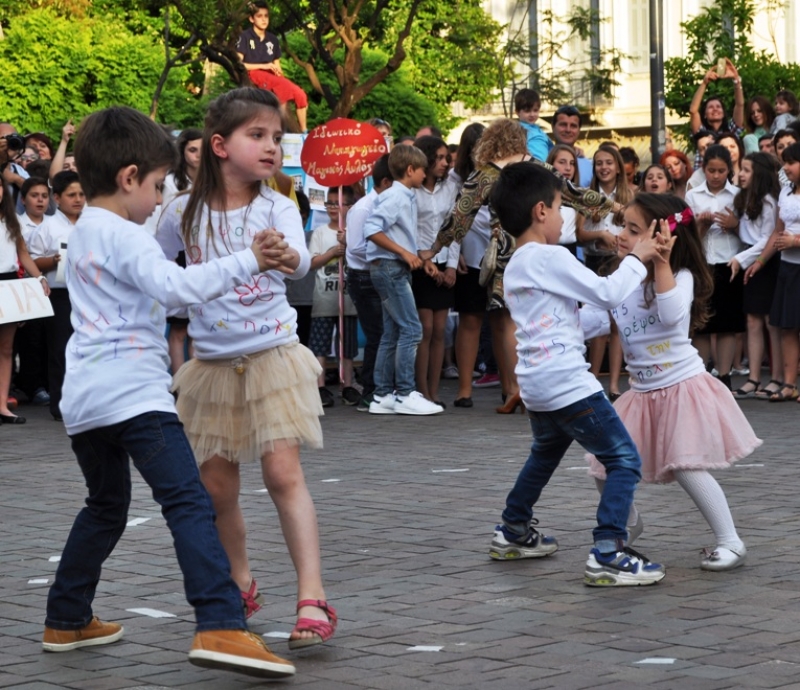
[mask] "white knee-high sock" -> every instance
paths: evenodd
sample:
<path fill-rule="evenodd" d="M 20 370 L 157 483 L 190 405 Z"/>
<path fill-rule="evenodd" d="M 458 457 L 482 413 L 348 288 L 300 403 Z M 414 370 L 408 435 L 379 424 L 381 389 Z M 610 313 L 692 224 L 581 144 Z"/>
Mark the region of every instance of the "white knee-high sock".
<path fill-rule="evenodd" d="M 726 497 L 721 487 L 709 472 L 702 470 L 676 470 L 674 474 L 678 482 L 696 505 L 714 533 L 717 546 L 731 549 L 735 549 L 743 544 L 737 533 Z"/>

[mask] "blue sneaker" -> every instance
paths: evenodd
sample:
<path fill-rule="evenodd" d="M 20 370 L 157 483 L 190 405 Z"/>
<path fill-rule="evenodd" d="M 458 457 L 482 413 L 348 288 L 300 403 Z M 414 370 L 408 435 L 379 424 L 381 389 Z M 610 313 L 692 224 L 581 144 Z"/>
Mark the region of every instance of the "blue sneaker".
<path fill-rule="evenodd" d="M 32 399 L 31 398 L 31 403 L 36 406 L 40 406 L 49 405 L 50 401 L 50 396 L 44 388 L 39 388 L 35 393 Z"/>
<path fill-rule="evenodd" d="M 665 578 L 665 569 L 663 565 L 651 562 L 644 556 L 626 545 L 622 550 L 606 555 L 602 554 L 595 547 L 591 551 L 586 565 L 584 581 L 587 586 L 630 586 L 655 584 Z"/>
<path fill-rule="evenodd" d="M 490 557 L 495 560 L 512 560 L 524 558 L 538 558 L 547 556 L 555 552 L 558 548 L 557 540 L 553 537 L 540 534 L 537 530 L 530 526 L 527 535 L 523 536 L 517 535 L 512 532 L 504 525 L 497 525 L 494 534 L 489 551 Z"/>

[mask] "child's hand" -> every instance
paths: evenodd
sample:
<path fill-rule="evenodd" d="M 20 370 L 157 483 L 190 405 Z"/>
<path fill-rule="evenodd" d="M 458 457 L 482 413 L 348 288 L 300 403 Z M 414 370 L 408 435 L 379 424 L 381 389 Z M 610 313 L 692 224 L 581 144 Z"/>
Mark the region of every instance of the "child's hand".
<path fill-rule="evenodd" d="M 660 219 L 658 230 L 655 234 L 657 245 L 658 254 L 656 260 L 662 263 L 668 264 L 670 255 L 675 243 L 678 237 L 670 231 L 668 220 Z M 655 232 L 655 220 L 650 226 Z"/>
<path fill-rule="evenodd" d="M 461 275 L 466 275 L 468 272 L 468 267 L 465 259 L 463 255 L 459 255 L 457 270 L 457 273 Z"/>
<path fill-rule="evenodd" d="M 656 221 L 653 221 L 650 226 L 650 232 L 645 236 L 641 236 L 633 248 L 630 253 L 637 257 L 642 263 L 646 264 L 657 259 L 660 253 L 660 246 L 664 241 L 660 234 L 656 230 Z"/>
<path fill-rule="evenodd" d="M 345 255 L 345 245 L 340 242 L 331 249 L 333 257 L 341 257 Z"/>
<path fill-rule="evenodd" d="M 433 260 L 428 259 L 423 262 L 423 269 L 427 275 L 436 281 L 437 285 L 440 285 L 442 281 L 442 277 L 440 272 L 438 268 L 432 261 Z"/>
<path fill-rule="evenodd" d="M 741 265 L 737 259 L 733 258 L 727 263 L 731 270 L 730 282 L 733 282 L 736 276 L 741 270 Z"/>
<path fill-rule="evenodd" d="M 435 256 L 437 252 L 433 249 L 426 250 L 418 250 L 418 256 L 422 261 L 431 260 Z"/>
<path fill-rule="evenodd" d="M 337 231 L 337 240 L 340 244 L 345 245 L 346 245 L 346 234 L 344 230 L 341 230 Z"/>
<path fill-rule="evenodd" d="M 255 236 L 251 249 L 254 253 L 258 261 L 260 271 L 275 270 L 289 274 L 294 273 L 294 267 L 288 264 L 296 257 L 282 234 L 273 229 L 262 231 Z"/>
<path fill-rule="evenodd" d="M 451 288 L 455 285 L 456 279 L 456 269 L 452 268 L 447 268 L 443 274 L 443 283 L 447 288 Z"/>
<path fill-rule="evenodd" d="M 618 240 L 616 235 L 607 231 L 603 231 L 598 241 L 605 249 L 610 250 L 616 251 L 617 245 Z"/>
<path fill-rule="evenodd" d="M 784 251 L 784 250 L 797 247 L 796 241 L 797 237 L 790 233 L 784 231 L 778 234 L 774 244 L 775 248 L 780 251 Z"/>
<path fill-rule="evenodd" d="M 423 259 L 418 256 L 406 251 L 401 255 L 401 259 L 406 262 L 411 270 L 416 270 L 423 267 Z"/>
<path fill-rule="evenodd" d="M 713 220 L 726 232 L 734 230 L 739 226 L 739 218 L 729 208 L 725 208 L 724 211 L 718 212 L 713 214 Z"/>
<path fill-rule="evenodd" d="M 763 266 L 760 260 L 756 260 L 744 273 L 743 283 L 746 285 L 749 281 Z"/>

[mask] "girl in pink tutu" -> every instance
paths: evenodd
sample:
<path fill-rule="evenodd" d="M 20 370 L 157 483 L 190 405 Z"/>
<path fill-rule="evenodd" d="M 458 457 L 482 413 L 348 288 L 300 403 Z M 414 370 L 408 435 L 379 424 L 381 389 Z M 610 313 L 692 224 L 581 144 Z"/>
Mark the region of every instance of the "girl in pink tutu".
<path fill-rule="evenodd" d="M 693 215 L 684 201 L 672 195 L 641 193 L 626 207 L 623 227 L 618 239 L 618 256 L 625 257 L 640 236 L 659 232 L 669 237 L 667 261 L 653 261 L 648 267 L 648 277 L 634 293 L 610 313 L 618 325 L 631 385 L 614 406 L 641 453 L 643 481 L 659 483 L 678 482 L 695 503 L 715 534 L 716 545 L 702 551 L 700 568 L 707 570 L 727 570 L 743 565 L 747 549 L 737 533 L 724 492 L 708 470 L 721 469 L 752 452 L 761 444 L 726 386 L 706 372 L 704 363 L 690 341 L 690 333 L 706 322 L 713 282 Z M 641 519 L 634 504 L 629 519 L 629 544 L 642 530 Z M 591 472 L 602 492 L 605 476 L 603 466 L 590 456 Z"/>

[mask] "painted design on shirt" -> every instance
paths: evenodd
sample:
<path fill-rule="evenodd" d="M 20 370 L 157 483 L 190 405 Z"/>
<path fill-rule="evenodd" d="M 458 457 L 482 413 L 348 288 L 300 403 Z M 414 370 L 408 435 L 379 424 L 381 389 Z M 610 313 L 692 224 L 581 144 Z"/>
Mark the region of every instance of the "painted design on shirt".
<path fill-rule="evenodd" d="M 239 295 L 238 299 L 241 304 L 246 307 L 250 307 L 258 301 L 267 302 L 271 301 L 274 297 L 274 293 L 270 288 L 271 284 L 271 280 L 268 275 L 262 274 L 255 277 L 253 284 L 246 283 L 233 289 Z"/>

